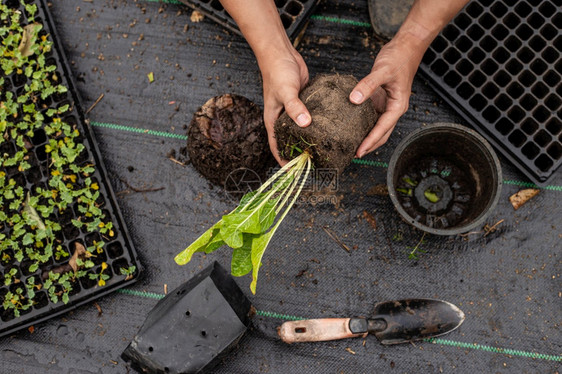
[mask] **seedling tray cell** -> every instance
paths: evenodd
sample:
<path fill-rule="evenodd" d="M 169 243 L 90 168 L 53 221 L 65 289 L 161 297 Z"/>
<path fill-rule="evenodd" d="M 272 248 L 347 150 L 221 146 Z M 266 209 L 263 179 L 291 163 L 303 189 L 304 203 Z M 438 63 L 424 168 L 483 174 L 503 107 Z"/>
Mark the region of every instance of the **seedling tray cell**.
<path fill-rule="evenodd" d="M 275 0 L 276 5 L 282 22 L 287 34 L 292 41 L 296 38 L 306 25 L 306 22 L 320 0 Z M 242 35 L 236 23 L 224 9 L 219 0 L 179 0 L 183 3 L 207 16 L 236 34 Z"/>
<path fill-rule="evenodd" d="M 75 85 L 45 1 L 24 1 L 12 0 L 3 2 L 2 13 L 13 15 L 15 10 L 20 13 L 19 22 L 12 22 L 10 17 L 0 19 L 0 27 L 24 26 L 36 23 L 43 25 L 32 45 L 41 47 L 41 51 L 33 54 L 21 69 L 0 68 L 0 124 L 2 131 L 0 175 L 2 198 L 0 215 L 0 337 L 69 311 L 135 281 L 141 273 L 141 268 L 111 187 L 92 131 L 86 123 Z M 40 78 L 33 76 L 25 67 L 33 65 L 35 72 L 43 69 L 38 63 L 44 57 L 44 65 L 53 67 Z M 33 126 L 15 130 L 13 126 L 17 123 L 31 123 L 28 116 L 40 116 Z M 43 97 L 47 89 L 47 81 L 54 86 L 60 85 L 66 87 Z M 21 28 L 15 28 L 2 39 L 6 41 L 14 35 L 23 35 Z M 24 158 L 14 165 L 5 161 L 15 157 L 21 150 Z M 28 98 L 13 111 L 9 107 L 21 97 Z M 40 237 L 43 228 L 53 231 L 51 236 Z M 57 170 L 57 160 L 72 160 Z M 40 79 L 44 87 L 37 91 L 32 88 Z M 52 131 L 56 124 L 66 124 L 59 131 Z M 35 13 L 29 11 L 28 6 L 37 6 Z M 39 209 L 52 206 L 45 214 Z M 40 261 L 32 256 L 43 256 Z M 64 152 L 77 152 L 70 156 Z M 22 58 L 16 55 L 14 61 Z"/>
<path fill-rule="evenodd" d="M 465 120 L 482 134 L 532 181 L 539 185 L 544 185 L 562 163 L 562 84 L 562 0 L 497 1 L 487 0 L 471 1 L 442 32 L 434 41 L 424 56 L 420 69 L 430 84 Z"/>

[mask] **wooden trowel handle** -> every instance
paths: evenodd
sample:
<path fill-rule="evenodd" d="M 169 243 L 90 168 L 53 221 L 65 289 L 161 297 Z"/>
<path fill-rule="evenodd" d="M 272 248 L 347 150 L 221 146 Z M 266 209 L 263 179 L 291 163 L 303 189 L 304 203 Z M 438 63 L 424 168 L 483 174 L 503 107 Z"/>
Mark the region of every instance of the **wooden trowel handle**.
<path fill-rule="evenodd" d="M 278 333 L 282 340 L 287 343 L 324 341 L 335 340 L 354 337 L 365 337 L 369 332 L 353 333 L 349 328 L 351 318 L 327 318 L 325 319 L 315 319 L 296 321 L 291 321 L 283 323 L 278 329 Z"/>

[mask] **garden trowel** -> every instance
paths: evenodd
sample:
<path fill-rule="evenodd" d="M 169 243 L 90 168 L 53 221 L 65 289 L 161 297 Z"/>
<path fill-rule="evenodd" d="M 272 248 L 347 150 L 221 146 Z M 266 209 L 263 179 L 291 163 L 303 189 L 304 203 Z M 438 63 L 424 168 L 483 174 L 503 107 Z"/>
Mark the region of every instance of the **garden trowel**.
<path fill-rule="evenodd" d="M 386 345 L 404 343 L 430 338 L 449 333 L 461 325 L 465 318 L 464 313 L 456 306 L 446 301 L 430 299 L 405 299 L 378 303 L 375 306 L 373 315 L 369 318 L 336 318 L 314 319 L 285 322 L 278 330 L 279 335 L 285 343 L 324 341 L 355 337 L 365 337 L 369 333 L 374 334 L 381 343 Z"/>

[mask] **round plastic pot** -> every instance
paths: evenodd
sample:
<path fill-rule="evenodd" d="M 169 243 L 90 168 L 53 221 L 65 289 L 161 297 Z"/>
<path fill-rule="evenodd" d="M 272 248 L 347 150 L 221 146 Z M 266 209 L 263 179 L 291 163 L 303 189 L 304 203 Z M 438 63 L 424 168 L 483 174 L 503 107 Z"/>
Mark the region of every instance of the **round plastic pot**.
<path fill-rule="evenodd" d="M 494 208 L 500 196 L 502 180 L 500 163 L 495 153 L 487 141 L 474 131 L 458 124 L 444 123 L 436 123 L 412 132 L 397 146 L 390 160 L 387 176 L 388 191 L 395 208 L 403 219 L 417 228 L 426 232 L 439 235 L 456 235 L 470 231 L 483 225 L 488 215 Z M 459 212 L 450 225 L 443 224 L 454 210 Z M 435 196 L 434 191 L 438 191 L 438 197 L 429 200 L 424 193 L 428 191 Z M 404 194 L 404 179 L 412 186 Z M 457 196 L 460 183 L 466 196 Z M 415 180 L 410 179 L 409 175 L 416 175 Z M 436 165 L 447 165 L 444 169 Z M 428 163 L 435 166 L 427 167 Z M 416 169 L 418 164 L 423 165 Z"/>

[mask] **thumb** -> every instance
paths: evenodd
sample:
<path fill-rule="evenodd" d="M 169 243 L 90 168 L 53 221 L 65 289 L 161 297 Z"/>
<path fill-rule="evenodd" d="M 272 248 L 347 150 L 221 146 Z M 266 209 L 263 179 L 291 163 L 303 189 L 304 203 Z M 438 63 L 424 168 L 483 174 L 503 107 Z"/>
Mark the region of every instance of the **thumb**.
<path fill-rule="evenodd" d="M 379 71 L 374 71 L 365 77 L 356 85 L 352 91 L 349 96 L 350 101 L 354 104 L 361 104 L 368 98 L 374 95 L 378 90 L 382 90 L 381 86 L 384 82 L 383 78 L 383 74 Z"/>
<path fill-rule="evenodd" d="M 298 126 L 303 127 L 310 125 L 312 119 L 310 114 L 308 110 L 302 101 L 296 96 L 284 102 L 283 101 L 285 110 L 289 116 Z"/>

